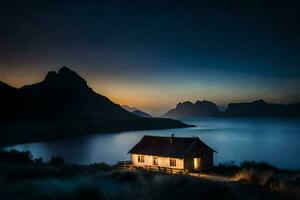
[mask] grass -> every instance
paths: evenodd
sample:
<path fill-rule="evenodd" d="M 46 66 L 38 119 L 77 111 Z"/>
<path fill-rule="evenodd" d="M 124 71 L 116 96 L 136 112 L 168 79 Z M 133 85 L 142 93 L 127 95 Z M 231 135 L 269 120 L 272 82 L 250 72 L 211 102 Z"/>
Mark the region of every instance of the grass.
<path fill-rule="evenodd" d="M 254 185 L 265 188 L 271 192 L 276 192 L 281 195 L 288 199 L 300 199 L 300 172 L 296 170 L 283 170 L 276 167 L 265 162 L 245 161 L 238 166 L 232 162 L 226 162 L 208 170 L 203 171 L 209 174 L 225 176 L 233 177 L 234 180 L 244 183 Z"/>
<path fill-rule="evenodd" d="M 275 192 L 279 192 L 281 194 L 286 196 L 290 199 L 300 199 L 300 174 L 285 174 L 281 173 L 276 170 L 269 170 L 257 168 L 244 168 L 235 175 L 234 178 L 235 180 L 242 181 L 247 183 L 254 184 L 267 188 L 271 191 Z"/>
<path fill-rule="evenodd" d="M 129 171 L 116 169 L 108 171 L 104 171 L 100 170 L 91 172 L 89 167 L 79 167 L 77 173 L 69 172 L 64 175 L 65 167 L 57 167 L 53 173 L 53 167 L 40 165 L 30 166 L 35 169 L 34 173 L 31 169 L 29 174 L 25 169 L 29 166 L 23 166 L 9 169 L 19 175 L 12 175 L 13 173 L 3 176 L 5 185 L 0 183 L 1 199 L 54 199 L 114 199 L 119 200 L 126 199 L 162 199 L 171 200 L 182 198 L 194 199 L 205 198 L 218 199 L 222 197 L 222 199 L 235 199 L 233 192 L 225 185 L 213 182 L 205 181 L 191 177 L 180 175 L 172 175 L 156 173 L 144 171 Z M 4 165 L 0 165 L 0 171 L 6 173 L 2 170 Z M 34 176 L 27 176 L 33 172 Z M 20 170 L 22 175 L 18 174 Z M 45 170 L 46 167 L 50 169 Z"/>
<path fill-rule="evenodd" d="M 221 183 L 184 175 L 173 175 L 156 172 L 151 172 L 142 170 L 130 171 L 117 169 L 115 166 L 111 166 L 101 163 L 86 166 L 67 164 L 62 161 L 61 158 L 53 157 L 53 160 L 48 163 L 38 162 L 32 158 L 28 152 L 24 154 L 19 154 L 15 152 L 7 152 L 6 158 L 8 157 L 11 162 L 8 163 L 0 162 L 0 194 L 1 200 L 16 200 L 20 199 L 31 200 L 43 199 L 48 200 L 58 200 L 63 199 L 72 200 L 83 199 L 100 200 L 104 199 L 109 200 L 127 200 L 131 199 L 135 200 L 142 199 L 148 200 L 201 199 L 264 199 L 299 199 L 299 174 L 292 172 L 287 173 L 270 165 L 264 163 L 246 162 L 239 166 L 234 165 L 232 162 L 228 162 L 206 172 L 232 175 L 236 178 L 237 182 L 227 183 Z M 21 157 L 21 162 L 12 161 L 10 156 L 17 158 Z M 30 160 L 22 157 L 26 154 Z"/>
<path fill-rule="evenodd" d="M 108 169 L 104 164 L 99 164 L 91 166 L 81 166 L 64 164 L 63 166 L 54 167 L 46 163 L 44 164 L 27 164 L 15 167 L 13 164 L 0 164 L 0 190 L 1 200 L 12 199 L 28 199 L 32 200 L 43 199 L 49 200 L 72 199 L 106 199 L 117 200 L 140 199 L 151 200 L 164 199 L 168 200 L 181 199 L 241 199 L 245 198 L 252 199 L 289 199 L 297 199 L 296 193 L 288 193 L 282 189 L 276 189 L 268 188 L 271 179 L 265 181 L 264 185 L 253 183 L 253 179 L 247 173 L 243 174 L 239 174 L 240 182 L 232 183 L 220 183 L 201 179 L 184 175 L 173 175 L 140 170 L 134 171 L 120 170 L 112 167 Z M 285 188 L 286 186 L 274 185 L 273 183 L 272 187 L 280 187 Z M 262 184 L 264 179 L 259 179 Z"/>

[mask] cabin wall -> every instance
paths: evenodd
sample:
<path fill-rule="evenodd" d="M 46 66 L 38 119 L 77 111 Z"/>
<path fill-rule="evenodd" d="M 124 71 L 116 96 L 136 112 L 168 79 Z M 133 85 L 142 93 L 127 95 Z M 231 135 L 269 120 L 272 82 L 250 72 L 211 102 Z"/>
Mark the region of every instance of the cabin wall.
<path fill-rule="evenodd" d="M 171 168 L 176 169 L 184 169 L 184 159 L 177 158 L 173 158 L 171 159 L 176 159 L 176 166 L 170 166 L 170 157 L 158 157 L 158 165 L 153 165 L 153 157 L 157 157 L 156 156 L 146 155 L 144 155 L 144 163 L 140 162 L 138 162 L 138 155 L 140 154 L 131 154 L 131 158 L 132 164 L 139 167 L 150 166 L 155 166 Z"/>
<path fill-rule="evenodd" d="M 200 169 L 205 169 L 213 167 L 213 152 L 211 151 L 206 151 L 208 152 L 203 152 L 202 156 L 200 160 Z"/>
<path fill-rule="evenodd" d="M 194 169 L 194 158 L 192 157 L 188 157 L 184 158 L 184 168 L 189 171 L 193 171 Z"/>

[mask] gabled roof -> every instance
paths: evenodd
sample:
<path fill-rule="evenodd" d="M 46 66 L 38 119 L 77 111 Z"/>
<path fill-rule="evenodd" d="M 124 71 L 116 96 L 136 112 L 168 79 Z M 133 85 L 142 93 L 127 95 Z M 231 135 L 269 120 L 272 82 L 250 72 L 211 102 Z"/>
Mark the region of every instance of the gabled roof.
<path fill-rule="evenodd" d="M 201 152 L 209 152 L 207 151 L 217 152 L 203 142 L 197 137 L 170 137 L 150 136 L 146 135 L 127 153 L 135 154 L 152 155 L 156 156 L 169 157 L 173 157 L 182 158 L 191 155 L 201 155 Z"/>

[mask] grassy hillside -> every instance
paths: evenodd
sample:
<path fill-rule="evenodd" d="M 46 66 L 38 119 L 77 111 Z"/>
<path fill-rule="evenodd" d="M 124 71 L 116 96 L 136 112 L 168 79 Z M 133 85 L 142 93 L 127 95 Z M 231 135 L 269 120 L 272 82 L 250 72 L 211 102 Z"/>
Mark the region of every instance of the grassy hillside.
<path fill-rule="evenodd" d="M 58 157 L 53 157 L 49 163 L 43 163 L 41 159 L 33 160 L 28 152 L 21 154 L 17 152 L 13 152 L 11 157 L 4 154 L 0 154 L 0 195 L 2 200 L 19 199 L 45 199 L 49 200 L 66 199 L 89 199 L 93 200 L 110 199 L 114 200 L 143 199 L 155 200 L 160 199 L 168 200 L 181 199 L 259 199 L 299 199 L 299 177 L 297 182 L 291 183 L 294 185 L 287 185 L 288 190 L 275 190 L 257 183 L 249 179 L 233 182 L 226 183 L 210 181 L 185 175 L 174 175 L 151 172 L 140 170 L 133 171 L 121 170 L 113 166 L 109 166 L 105 164 L 97 164 L 86 166 L 73 165 L 64 163 L 62 159 Z M 297 174 L 293 172 L 293 176 L 297 178 Z"/>

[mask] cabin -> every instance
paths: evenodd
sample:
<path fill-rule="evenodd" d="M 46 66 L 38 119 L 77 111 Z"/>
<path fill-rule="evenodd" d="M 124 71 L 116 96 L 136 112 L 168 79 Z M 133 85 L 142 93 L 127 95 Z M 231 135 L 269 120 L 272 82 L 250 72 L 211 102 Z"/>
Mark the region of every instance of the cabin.
<path fill-rule="evenodd" d="M 146 135 L 127 153 L 131 154 L 131 162 L 134 167 L 139 167 L 148 168 L 155 167 L 166 170 L 167 169 L 184 171 L 188 171 L 190 172 L 213 167 L 213 153 L 217 152 L 203 142 L 197 137 L 174 137 L 174 135 L 168 137 L 152 136 Z"/>

